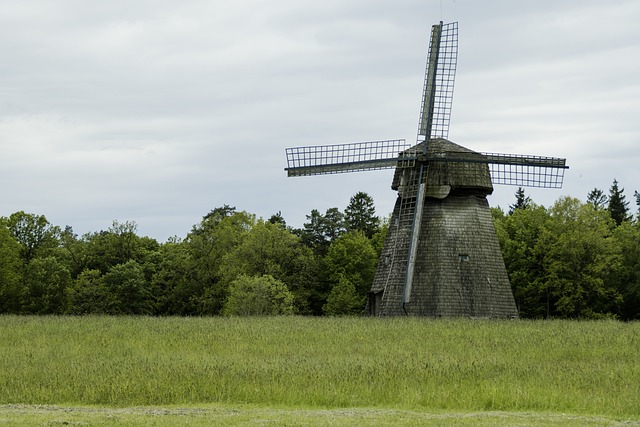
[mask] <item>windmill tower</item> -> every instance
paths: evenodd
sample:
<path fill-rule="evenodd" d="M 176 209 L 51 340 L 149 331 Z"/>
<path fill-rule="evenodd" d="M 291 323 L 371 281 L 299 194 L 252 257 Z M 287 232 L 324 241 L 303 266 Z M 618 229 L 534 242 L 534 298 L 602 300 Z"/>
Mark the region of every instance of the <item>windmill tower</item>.
<path fill-rule="evenodd" d="M 403 139 L 345 144 L 287 148 L 287 176 L 321 175 L 380 169 L 395 168 L 392 187 L 398 194 L 367 305 L 368 314 L 381 316 L 393 315 L 488 317 L 496 318 L 517 317 L 517 311 L 486 197 L 493 192 L 493 184 L 501 184 L 550 188 L 561 188 L 566 167 L 566 159 L 516 154 L 478 153 L 447 140 L 457 60 L 458 25 L 454 22 L 445 25 L 441 22 L 432 27 L 416 145 L 407 144 Z"/>

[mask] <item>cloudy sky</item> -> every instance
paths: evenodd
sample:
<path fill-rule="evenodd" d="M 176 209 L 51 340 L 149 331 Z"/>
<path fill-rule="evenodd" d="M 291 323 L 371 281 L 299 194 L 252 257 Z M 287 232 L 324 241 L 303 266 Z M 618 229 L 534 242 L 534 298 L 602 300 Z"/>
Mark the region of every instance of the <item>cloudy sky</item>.
<path fill-rule="evenodd" d="M 109 228 L 113 220 L 137 222 L 140 233 L 164 241 L 171 236 L 183 237 L 210 209 L 228 204 L 266 218 L 279 210 L 290 225 L 301 226 L 311 209 L 344 208 L 355 191 L 364 191 L 373 196 L 380 216 L 390 213 L 396 196 L 390 188 L 392 170 L 287 179 L 284 149 L 291 146 L 340 143 L 399 138 L 415 141 L 430 26 L 439 21 L 459 21 L 459 55 L 450 139 L 473 150 L 566 157 L 570 166 L 562 190 L 526 190 L 535 202 L 548 206 L 565 194 L 583 199 L 594 186 L 606 191 L 616 177 L 635 211 L 634 190 L 640 190 L 640 1 L 634 0 L 541 0 L 533 2 L 506 0 L 325 0 L 313 3 L 294 0 L 110 0 L 0 0 L 0 217 L 19 210 L 45 215 L 54 225 L 71 225 L 78 234 Z M 488 202 L 507 209 L 517 188 L 497 186 Z"/>

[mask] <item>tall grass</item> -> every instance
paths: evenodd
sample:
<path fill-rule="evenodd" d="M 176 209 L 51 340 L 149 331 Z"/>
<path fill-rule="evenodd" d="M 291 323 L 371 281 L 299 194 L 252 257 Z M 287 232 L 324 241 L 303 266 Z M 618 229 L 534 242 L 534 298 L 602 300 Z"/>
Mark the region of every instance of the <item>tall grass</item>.
<path fill-rule="evenodd" d="M 0 403 L 136 406 L 141 405 L 192 405 L 211 403 L 320 408 L 367 407 L 425 410 L 463 410 L 550 411 L 637 417 L 640 413 L 640 323 L 551 321 L 477 321 L 466 320 L 272 317 L 258 318 L 38 317 L 4 316 L 0 318 Z"/>

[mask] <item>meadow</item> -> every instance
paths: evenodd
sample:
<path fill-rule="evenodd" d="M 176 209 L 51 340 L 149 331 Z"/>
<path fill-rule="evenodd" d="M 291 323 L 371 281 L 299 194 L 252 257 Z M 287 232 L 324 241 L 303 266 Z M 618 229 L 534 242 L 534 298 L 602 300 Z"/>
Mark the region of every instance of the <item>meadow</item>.
<path fill-rule="evenodd" d="M 454 423 L 460 425 L 617 425 L 640 424 L 640 324 L 611 321 L 502 321 L 401 318 L 396 319 L 277 317 L 231 318 L 77 317 L 0 316 L 0 424 L 40 425 L 55 420 L 110 425 L 207 425 L 213 417 L 219 425 L 245 425 L 269 420 L 284 425 L 445 425 Z"/>

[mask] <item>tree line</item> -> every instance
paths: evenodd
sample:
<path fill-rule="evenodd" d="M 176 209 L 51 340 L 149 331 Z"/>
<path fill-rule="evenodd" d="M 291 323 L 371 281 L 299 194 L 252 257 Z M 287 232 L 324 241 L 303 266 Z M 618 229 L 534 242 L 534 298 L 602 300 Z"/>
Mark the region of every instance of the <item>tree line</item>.
<path fill-rule="evenodd" d="M 69 225 L 63 229 L 48 222 L 45 216 L 21 212 L 0 218 L 0 313 L 41 314 L 88 314 L 177 315 L 181 316 L 298 314 L 305 315 L 357 315 L 363 312 L 388 226 L 387 221 L 376 216 L 373 199 L 367 193 L 357 192 L 343 211 L 333 206 L 324 212 L 312 209 L 301 229 L 289 227 L 279 212 L 265 219 L 227 205 L 213 209 L 182 239 L 173 238 L 164 243 L 137 234 L 137 223 L 114 221 L 109 229 L 77 236 Z M 516 201 L 506 213 L 499 208 L 493 208 L 492 213 L 518 308 L 522 318 L 597 318 L 608 317 L 629 320 L 640 318 L 640 221 L 630 210 L 623 191 L 615 179 L 608 196 L 598 188 L 589 193 L 586 202 L 567 197 L 560 198 L 549 208 L 537 205 L 520 188 L 516 193 Z M 640 195 L 635 191 L 636 202 L 640 210 Z"/>
<path fill-rule="evenodd" d="M 387 228 L 375 214 L 373 198 L 360 191 L 353 196 L 345 210 L 330 208 L 323 214 L 316 210 L 312 211 L 301 229 L 289 228 L 279 212 L 267 220 L 227 205 L 211 210 L 183 239 L 173 238 L 162 244 L 151 238 L 137 235 L 137 223 L 114 221 L 109 229 L 77 236 L 69 225 L 63 229 L 48 222 L 45 216 L 20 211 L 0 219 L 0 313 L 43 314 L 91 314 L 172 315 L 192 316 L 203 315 L 284 314 L 322 315 L 357 314 L 362 312 Z"/>
<path fill-rule="evenodd" d="M 640 319 L 640 195 L 637 191 L 633 194 L 639 211 L 635 216 L 631 212 L 623 190 L 615 178 L 607 196 L 603 190 L 595 188 L 589 193 L 585 202 L 569 197 L 561 197 L 549 208 L 537 205 L 520 188 L 516 193 L 516 200 L 507 214 L 496 208 L 492 209 L 496 229 L 520 316 L 526 318 L 617 318 L 625 320 Z"/>

